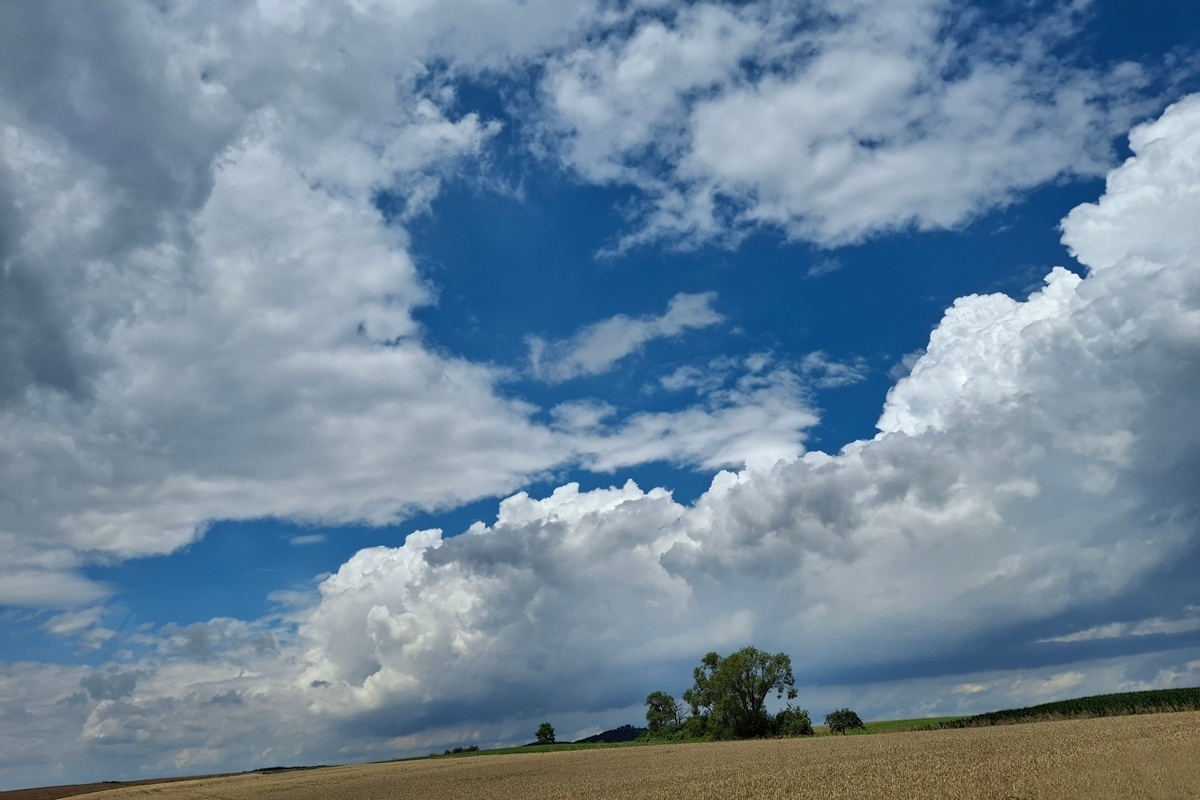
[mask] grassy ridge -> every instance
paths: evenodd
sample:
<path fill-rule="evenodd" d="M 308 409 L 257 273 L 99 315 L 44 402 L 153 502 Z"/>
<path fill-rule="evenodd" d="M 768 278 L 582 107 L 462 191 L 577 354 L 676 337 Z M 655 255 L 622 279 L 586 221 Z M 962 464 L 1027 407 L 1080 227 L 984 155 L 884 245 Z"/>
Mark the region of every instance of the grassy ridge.
<path fill-rule="evenodd" d="M 927 730 L 940 726 L 945 726 L 949 723 L 957 722 L 967 718 L 960 716 L 947 716 L 943 717 L 934 717 L 867 722 L 864 728 L 847 730 L 845 735 L 849 736 Z M 816 735 L 830 735 L 826 726 L 815 726 Z"/>
<path fill-rule="evenodd" d="M 509 747 L 445 753 L 426 756 L 419 758 L 453 758 L 486 755 L 498 755 L 529 754 L 581 750 L 615 748 L 635 746 L 646 746 L 649 742 L 639 741 L 629 741 L 627 742 L 584 742 L 558 743 L 532 746 L 528 745 Z M 388 763 L 392 761 L 404 761 L 413 759 L 393 759 L 383 763 Z"/>
<path fill-rule="evenodd" d="M 1058 719 L 1116 716 L 1200 710 L 1200 688 L 1156 690 L 1099 695 L 1042 704 L 1029 707 L 996 711 L 959 719 L 940 722 L 932 727 L 941 728 L 962 728 Z"/>

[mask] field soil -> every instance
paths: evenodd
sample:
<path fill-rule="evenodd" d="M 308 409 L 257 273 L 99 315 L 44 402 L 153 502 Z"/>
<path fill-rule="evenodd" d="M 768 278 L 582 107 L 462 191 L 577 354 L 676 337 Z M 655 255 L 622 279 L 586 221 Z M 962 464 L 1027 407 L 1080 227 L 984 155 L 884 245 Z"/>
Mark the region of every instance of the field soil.
<path fill-rule="evenodd" d="M 575 799 L 643 798 L 657 800 L 736 798 L 771 800 L 778 798 L 993 798 L 997 800 L 1077 798 L 1200 798 L 1200 711 L 880 735 L 677 745 L 435 759 L 327 768 L 276 774 L 252 774 L 122 788 L 88 795 L 89 800 L 129 800 L 136 798 L 314 800 L 340 796 L 357 800 L 484 800 L 488 798 Z"/>

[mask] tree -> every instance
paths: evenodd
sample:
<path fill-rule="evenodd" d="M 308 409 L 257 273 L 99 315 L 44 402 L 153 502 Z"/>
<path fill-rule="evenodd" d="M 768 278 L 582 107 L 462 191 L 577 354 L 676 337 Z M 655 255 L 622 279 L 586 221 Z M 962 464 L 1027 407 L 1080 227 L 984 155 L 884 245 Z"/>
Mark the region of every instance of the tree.
<path fill-rule="evenodd" d="M 647 726 L 650 736 L 656 736 L 679 729 L 683 725 L 686 716 L 685 707 L 670 694 L 660 691 L 656 691 L 648 695 L 645 702 Z"/>
<path fill-rule="evenodd" d="M 843 708 L 830 713 L 825 717 L 825 722 L 831 733 L 836 734 L 840 733 L 844 735 L 848 729 L 864 729 L 865 725 L 856 713 L 846 708 Z"/>
<path fill-rule="evenodd" d="M 555 744 L 555 731 L 552 725 L 548 722 L 543 722 L 536 731 L 536 740 L 538 745 Z"/>
<path fill-rule="evenodd" d="M 796 695 L 790 657 L 786 653 L 769 654 L 754 647 L 746 647 L 726 657 L 713 652 L 706 654 L 694 672 L 694 686 L 682 695 L 694 716 L 707 718 L 706 729 L 719 738 L 748 738 L 766 736 L 771 733 L 772 720 L 765 707 L 766 698 L 773 692 L 780 698 L 794 699 Z"/>

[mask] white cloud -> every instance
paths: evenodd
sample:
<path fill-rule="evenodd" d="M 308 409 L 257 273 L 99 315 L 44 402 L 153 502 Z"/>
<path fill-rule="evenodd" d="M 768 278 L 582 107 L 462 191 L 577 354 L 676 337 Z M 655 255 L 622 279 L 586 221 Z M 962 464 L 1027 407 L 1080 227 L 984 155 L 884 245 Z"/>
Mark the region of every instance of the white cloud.
<path fill-rule="evenodd" d="M 1131 637 L 1185 633 L 1200 630 L 1200 608 L 1189 606 L 1184 617 L 1172 619 L 1157 617 L 1128 622 L 1116 622 L 1090 627 L 1076 632 L 1039 639 L 1041 643 L 1066 643 Z"/>
<path fill-rule="evenodd" d="M 681 373 L 674 385 L 702 390 L 696 405 L 671 413 L 628 413 L 586 401 L 560 406 L 551 426 L 532 423 L 534 409 L 495 393 L 498 370 L 429 351 L 410 313 L 430 297 L 399 229 L 382 226 L 369 196 L 388 184 L 418 213 L 448 169 L 481 153 L 496 127 L 472 115 L 453 115 L 439 81 L 417 88 L 420 57 L 473 51 L 472 65 L 501 67 L 583 25 L 570 3 L 453 3 L 332 14 L 314 6 L 249 7 L 200 27 L 209 6 L 4 5 L 0 59 L 34 58 L 29 83 L 0 68 L 0 245 L 20 314 L 6 304 L 0 406 L 0 602 L 87 606 L 109 592 L 78 572 L 88 559 L 165 553 L 196 538 L 209 520 L 276 516 L 300 520 L 389 522 L 411 509 L 515 490 L 527 477 L 576 460 L 605 471 L 660 458 L 710 468 L 732 464 L 693 505 L 631 483 L 587 493 L 570 484 L 539 500 L 522 492 L 502 502 L 496 520 L 453 537 L 420 530 L 401 547 L 363 549 L 281 618 L 171 626 L 128 637 L 150 654 L 99 668 L 0 663 L 0 764 L 33 782 L 103 770 L 167 772 L 209 763 L 234 769 L 425 745 L 469 730 L 494 741 L 528 738 L 530 715 L 559 714 L 577 729 L 631 713 L 649 688 L 677 688 L 701 652 L 752 643 L 793 652 L 806 672 L 893 664 L 897 653 L 942 656 L 978 636 L 1106 603 L 1197 544 L 1195 398 L 1200 395 L 1200 98 L 1188 98 L 1130 137 L 1137 156 L 1111 175 L 1106 196 L 1063 221 L 1064 240 L 1090 271 L 1084 279 L 1059 269 L 1024 303 L 997 295 L 960 298 L 882 409 L 880 435 L 833 456 L 803 452 L 803 432 L 814 423 L 803 374 L 759 361 L 719 384 Z M 563 56 L 548 73 L 546 91 L 575 132 L 565 157 L 589 178 L 641 184 L 659 204 L 645 232 L 699 237 L 764 223 L 829 244 L 898 225 L 951 226 L 1029 184 L 1103 164 L 1107 131 L 1128 109 L 1088 105 L 1103 77 L 1056 68 L 1027 36 L 1002 68 L 989 58 L 995 43 L 943 45 L 966 61 L 954 80 L 912 69 L 936 50 L 927 6 L 871 18 L 851 2 L 846 18 L 797 37 L 759 4 L 732 11 L 703 4 Z M 1112 686 L 1173 685 L 1194 676 L 1192 651 L 1144 677 L 1058 664 L 1033 676 L 965 675 L 942 680 L 976 705 Z M 58 614 L 47 630 L 67 637 L 101 629 L 98 611 Z M 818 157 L 770 173 L 751 156 L 793 152 L 810 143 Z M 889 127 L 912 119 L 877 81 L 891 77 L 898 100 L 927 107 L 928 131 Z M 894 69 L 846 73 L 838 60 L 864 46 Z M 731 83 L 747 52 L 790 69 Z M 636 349 L 633 326 L 585 363 L 604 365 Z M 652 143 L 672 180 L 648 184 L 637 160 Z M 845 110 L 801 102 L 825 78 Z M 778 115 L 747 148 L 741 126 Z M 730 219 L 709 203 L 725 192 L 741 202 Z"/>
<path fill-rule="evenodd" d="M 806 277 L 811 279 L 821 277 L 843 269 L 844 265 L 838 258 L 826 257 L 815 262 L 806 272 Z"/>
<path fill-rule="evenodd" d="M 912 372 L 890 393 L 876 440 L 859 442 L 835 457 L 816 452 L 738 473 L 722 473 L 692 506 L 682 506 L 661 490 L 644 491 L 633 485 L 585 493 L 567 485 L 541 501 L 521 494 L 503 502 L 496 522 L 446 540 L 438 530 L 414 534 L 403 547 L 363 550 L 321 586 L 321 601 L 302 625 L 300 639 L 309 643 L 306 680 L 327 682 L 322 707 L 354 718 L 380 708 L 424 726 L 420 710 L 435 705 L 444 719 L 475 718 L 486 705 L 498 719 L 532 707 L 565 711 L 619 707 L 636 700 L 623 675 L 643 676 L 638 692 L 679 676 L 700 652 L 752 642 L 771 649 L 803 649 L 802 669 L 820 673 L 892 663 L 899 653 L 944 657 L 980 636 L 1065 615 L 1114 598 L 1197 544 L 1193 485 L 1184 467 L 1200 456 L 1192 415 L 1200 364 L 1200 278 L 1195 227 L 1162 228 L 1155 237 L 1135 227 L 1161 202 L 1182 203 L 1200 215 L 1200 194 L 1159 187 L 1200 186 L 1200 98 L 1191 98 L 1133 136 L 1137 157 L 1115 174 L 1101 203 L 1076 210 L 1064 223 L 1064 238 L 1079 253 L 1091 252 L 1086 227 L 1100 225 L 1118 261 L 1093 256 L 1086 279 L 1059 269 L 1024 303 L 999 296 L 962 298 L 949 312 Z M 1060 667 L 1007 689 L 1009 696 L 1035 701 L 1084 691 L 1093 677 L 1076 667 Z M 997 702 L 995 692 L 971 689 L 972 703 Z M 1154 240 L 1153 257 L 1126 243 Z"/>
<path fill-rule="evenodd" d="M 533 421 L 536 408 L 495 391 L 506 372 L 431 350 L 412 314 L 432 297 L 409 255 L 405 230 L 385 224 L 372 199 L 384 187 L 419 214 L 447 174 L 482 154 L 498 126 L 472 113 L 453 115 L 450 77 L 422 67 L 422 59 L 441 59 L 451 73 L 506 68 L 571 35 L 592 18 L 588 6 L 545 2 L 501 3 L 465 1 L 424 6 L 350 8 L 335 16 L 314 5 L 284 13 L 269 4 L 215 14 L 205 5 L 28 6 L 3 8 L 0 78 L 0 243 L 5 264 L 0 355 L 11 366 L 0 380 L 0 541 L 0 603 L 71 607 L 102 599 L 110 588 L 83 577 L 79 570 L 91 561 L 171 552 L 200 537 L 213 520 L 272 518 L 327 524 L 395 522 L 411 512 L 514 491 L 531 476 L 613 449 L 603 439 L 632 430 L 619 417 L 568 447 L 557 431 Z M 567 370 L 597 370 L 649 340 L 717 322 L 710 295 L 681 295 L 660 318 L 604 322 L 565 353 Z M 681 463 L 725 463 L 747 449 L 716 439 L 710 452 L 697 437 L 663 434 L 652 455 Z M 777 429 L 812 419 L 807 410 L 775 407 L 755 423 Z M 688 420 L 713 427 L 697 410 Z"/>
<path fill-rule="evenodd" d="M 779 368 L 761 372 L 752 371 L 737 377 L 729 386 L 707 385 L 701 402 L 668 412 L 635 412 L 598 435 L 591 429 L 594 419 L 585 415 L 583 428 L 571 427 L 577 416 L 560 418 L 559 436 L 579 454 L 584 465 L 595 471 L 608 472 L 646 462 L 664 461 L 715 469 L 743 465 L 766 469 L 779 460 L 792 460 L 804 452 L 805 432 L 819 422 L 803 382 L 790 370 Z"/>
<path fill-rule="evenodd" d="M 595 375 L 609 371 L 619 360 L 639 351 L 647 343 L 655 339 L 677 337 L 686 331 L 711 326 L 719 323 L 725 318 L 711 307 L 717 296 L 712 292 L 696 294 L 680 293 L 673 297 L 663 315 L 632 318 L 622 314 L 585 327 L 567 339 L 549 342 L 539 337 L 529 337 L 531 368 L 537 377 L 554 382 L 559 382 L 585 375 Z"/>
<path fill-rule="evenodd" d="M 901 356 L 898 362 L 891 367 L 888 372 L 888 376 L 894 380 L 897 381 L 911 374 L 913 368 L 925 353 L 925 348 L 920 349 L 907 353 Z"/>
<path fill-rule="evenodd" d="M 710 360 L 702 366 L 688 365 L 678 367 L 659 379 L 658 383 L 663 389 L 673 392 L 692 390 L 699 394 L 708 395 L 731 383 L 735 383 L 744 377 L 762 373 L 773 364 L 774 359 L 770 353 L 760 352 L 745 357 L 721 356 Z"/>
<path fill-rule="evenodd" d="M 805 356 L 800 365 L 801 370 L 816 388 L 837 388 L 860 382 L 865 379 L 869 368 L 865 359 L 858 357 L 842 362 L 831 360 L 824 351 L 815 351 Z"/>
<path fill-rule="evenodd" d="M 1137 65 L 1121 64 L 1102 70 L 1076 69 L 1055 56 L 1075 33 L 1078 8 L 1070 7 L 1022 26 L 993 27 L 959 4 L 937 0 L 900 4 L 855 0 L 802 5 L 755 2 L 732 7 L 705 2 L 672 8 L 657 15 L 621 20 L 607 36 L 596 37 L 552 62 L 543 83 L 547 137 L 567 165 L 591 181 L 638 186 L 647 201 L 639 228 L 621 240 L 616 249 L 658 240 L 685 246 L 712 239 L 730 240 L 762 225 L 826 246 L 857 242 L 881 232 L 911 227 L 923 230 L 954 228 L 991 209 L 1005 205 L 1024 190 L 1062 176 L 1101 174 L 1114 160 L 1109 141 L 1149 107 L 1132 95 L 1147 79 Z"/>
<path fill-rule="evenodd" d="M 105 610 L 99 606 L 75 611 L 65 612 L 52 617 L 41 626 L 52 635 L 66 637 L 76 637 L 84 649 L 97 649 L 103 644 L 117 636 L 116 632 L 103 625 Z"/>

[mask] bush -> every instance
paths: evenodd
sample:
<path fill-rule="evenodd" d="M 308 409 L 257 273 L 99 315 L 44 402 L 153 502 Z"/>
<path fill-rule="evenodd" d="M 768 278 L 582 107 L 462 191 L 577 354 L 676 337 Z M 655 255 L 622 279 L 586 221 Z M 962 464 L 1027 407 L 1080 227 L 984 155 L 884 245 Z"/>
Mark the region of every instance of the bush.
<path fill-rule="evenodd" d="M 782 737 L 811 736 L 814 732 L 809 714 L 805 709 L 797 708 L 790 705 L 778 712 L 773 718 L 771 727 L 773 735 Z"/>
<path fill-rule="evenodd" d="M 472 752 L 477 752 L 480 748 L 476 745 L 471 745 L 467 747 L 456 747 L 452 749 L 448 749 L 444 751 L 443 755 L 448 755 Z"/>

